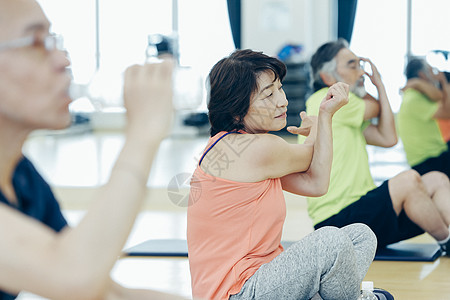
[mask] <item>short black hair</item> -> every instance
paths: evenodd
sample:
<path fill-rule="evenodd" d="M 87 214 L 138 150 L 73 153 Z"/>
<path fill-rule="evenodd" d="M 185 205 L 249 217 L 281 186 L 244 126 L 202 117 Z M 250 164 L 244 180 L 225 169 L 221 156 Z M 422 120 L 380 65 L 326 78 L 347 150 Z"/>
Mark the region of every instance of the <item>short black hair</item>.
<path fill-rule="evenodd" d="M 405 69 L 405 75 L 408 80 L 414 78 L 419 78 L 419 74 L 421 71 L 425 71 L 425 68 L 426 64 L 424 60 L 424 59 L 417 57 L 413 57 L 411 58 L 410 58 Z"/>
<path fill-rule="evenodd" d="M 314 92 L 319 90 L 327 86 L 322 80 L 319 75 L 320 72 L 324 64 L 334 59 L 340 50 L 344 48 L 348 48 L 348 43 L 344 38 L 340 38 L 335 41 L 328 42 L 319 47 L 312 57 L 310 62 L 312 74 L 312 85 Z"/>
<path fill-rule="evenodd" d="M 258 87 L 257 83 L 258 77 L 262 72 L 269 71 L 273 72 L 275 79 L 283 80 L 286 74 L 286 68 L 283 62 L 274 57 L 269 56 L 261 52 L 245 49 L 243 50 L 236 50 L 229 56 L 222 59 L 214 65 L 209 74 L 209 88 L 208 111 L 209 120 L 211 125 L 210 135 L 213 136 L 222 131 L 232 131 L 244 129 L 243 121 L 248 112 L 252 95 L 257 91 Z"/>

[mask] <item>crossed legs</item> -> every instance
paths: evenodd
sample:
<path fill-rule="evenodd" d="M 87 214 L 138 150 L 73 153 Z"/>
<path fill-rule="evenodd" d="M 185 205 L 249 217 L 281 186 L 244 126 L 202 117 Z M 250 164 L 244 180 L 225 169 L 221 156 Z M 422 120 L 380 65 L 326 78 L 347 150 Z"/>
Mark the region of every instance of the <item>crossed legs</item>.
<path fill-rule="evenodd" d="M 446 239 L 449 235 L 450 215 L 450 183 L 448 178 L 444 173 L 433 171 L 420 176 L 415 170 L 411 170 L 400 173 L 389 181 L 389 190 L 395 212 L 398 216 L 403 209 L 409 218 L 438 241 Z"/>
<path fill-rule="evenodd" d="M 229 298 L 233 300 L 242 299 L 304 299 L 319 298 L 318 293 L 322 299 L 357 299 L 360 289 L 360 284 L 367 272 L 375 254 L 376 244 L 376 237 L 369 227 L 363 224 L 352 224 L 342 228 L 330 227 L 323 227 L 313 232 L 284 251 L 270 262 L 261 266 L 252 277 L 248 279 L 239 293 Z"/>

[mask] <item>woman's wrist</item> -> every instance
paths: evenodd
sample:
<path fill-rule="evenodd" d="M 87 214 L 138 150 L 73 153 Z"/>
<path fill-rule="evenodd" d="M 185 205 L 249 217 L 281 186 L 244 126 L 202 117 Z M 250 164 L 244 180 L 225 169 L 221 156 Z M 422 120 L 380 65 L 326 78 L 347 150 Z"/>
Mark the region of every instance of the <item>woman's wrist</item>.
<path fill-rule="evenodd" d="M 327 109 L 320 107 L 319 110 L 318 118 L 319 120 L 324 118 L 329 119 L 333 118 L 334 112 L 329 112 Z"/>

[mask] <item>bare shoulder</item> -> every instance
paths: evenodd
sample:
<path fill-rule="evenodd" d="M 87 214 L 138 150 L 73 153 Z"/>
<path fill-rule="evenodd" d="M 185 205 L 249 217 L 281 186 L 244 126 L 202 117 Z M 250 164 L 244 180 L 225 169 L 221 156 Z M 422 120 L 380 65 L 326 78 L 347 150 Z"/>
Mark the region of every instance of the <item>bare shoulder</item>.
<path fill-rule="evenodd" d="M 260 146 L 262 142 L 266 139 L 266 134 L 230 134 L 223 139 L 222 145 L 226 146 L 230 149 L 237 153 L 244 153 L 247 151 Z"/>
<path fill-rule="evenodd" d="M 231 134 L 226 136 L 219 142 L 205 155 L 200 168 L 207 173 L 214 176 L 237 181 L 256 181 L 266 179 L 261 177 L 261 172 L 259 168 L 268 157 L 273 156 L 277 144 L 286 142 L 281 138 L 271 134 Z"/>
<path fill-rule="evenodd" d="M 270 153 L 274 149 L 278 149 L 280 146 L 288 144 L 284 139 L 276 135 L 268 133 L 261 134 L 242 134 L 238 136 L 234 137 L 229 137 L 231 138 L 225 141 L 231 146 L 238 152 L 245 154 L 254 156 L 266 153 Z M 236 138 L 233 142 L 232 138 Z"/>
<path fill-rule="evenodd" d="M 244 163 L 250 167 L 254 168 L 265 167 L 269 163 L 274 161 L 278 161 L 283 154 L 291 151 L 290 147 L 293 146 L 286 141 L 286 140 L 279 136 L 272 134 L 267 133 L 263 134 L 247 134 L 243 135 L 242 140 L 241 152 L 241 156 L 245 162 Z"/>
<path fill-rule="evenodd" d="M 278 147 L 280 143 L 285 141 L 283 139 L 271 134 L 230 134 L 225 137 L 211 149 L 211 156 L 216 156 L 220 154 L 227 157 L 227 159 L 235 161 L 241 161 L 241 163 L 250 164 L 256 160 L 257 161 L 259 157 L 263 156 L 272 151 L 270 150 Z"/>

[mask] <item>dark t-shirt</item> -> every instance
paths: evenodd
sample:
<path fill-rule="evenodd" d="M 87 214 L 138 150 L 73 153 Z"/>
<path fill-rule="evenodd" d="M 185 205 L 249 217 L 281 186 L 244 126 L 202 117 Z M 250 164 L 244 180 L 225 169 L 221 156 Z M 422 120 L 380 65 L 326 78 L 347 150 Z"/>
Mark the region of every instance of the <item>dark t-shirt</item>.
<path fill-rule="evenodd" d="M 58 232 L 68 225 L 61 212 L 60 207 L 55 198 L 49 186 L 36 170 L 31 162 L 25 157 L 17 165 L 13 178 L 13 184 L 18 202 L 17 206 L 9 203 L 1 191 L 0 192 L 0 202 L 12 207 L 33 218 L 39 221 Z M 3 300 L 15 299 L 18 295 L 11 295 L 0 291 L 0 299 Z"/>

